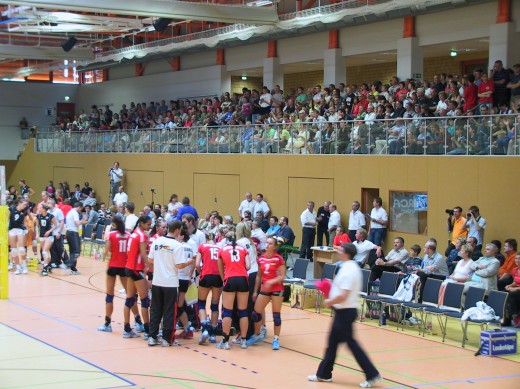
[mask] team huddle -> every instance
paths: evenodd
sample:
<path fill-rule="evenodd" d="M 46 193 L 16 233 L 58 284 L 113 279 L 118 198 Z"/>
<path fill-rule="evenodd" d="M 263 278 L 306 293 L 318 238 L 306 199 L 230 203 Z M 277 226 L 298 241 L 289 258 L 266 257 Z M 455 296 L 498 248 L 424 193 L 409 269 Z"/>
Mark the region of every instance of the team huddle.
<path fill-rule="evenodd" d="M 112 230 L 108 236 L 105 253 L 108 258 L 105 324 L 99 327 L 99 331 L 112 332 L 111 320 L 116 277 L 119 276 L 126 293 L 123 338 L 138 338 L 141 331 L 149 346 L 166 346 L 179 345 L 178 339 L 194 338 L 192 325 L 200 326 L 199 344 L 216 343 L 217 348 L 229 350 L 233 342 L 243 349 L 263 341 L 266 333 L 264 309 L 271 301 L 274 326 L 273 350 L 279 350 L 279 336 L 281 328 L 281 309 L 286 268 L 284 259 L 277 253 L 277 239 L 268 237 L 266 248 L 260 256 L 255 244 L 251 239 L 251 223 L 246 221 L 238 224 L 235 232 L 230 232 L 217 244 L 214 233 L 205 233 L 194 227 L 195 218 L 187 213 L 181 220 L 171 220 L 168 224 L 163 220 L 159 220 L 154 227 L 155 233 L 150 233 L 152 221 L 148 216 L 140 217 L 136 227 L 131 233 L 127 232 L 122 218 L 116 215 L 112 219 Z M 186 310 L 186 295 L 190 287 L 194 289 L 197 282 L 198 323 L 190 323 Z M 230 341 L 232 326 L 238 329 L 238 336 Z M 134 329 L 130 324 L 130 311 L 135 317 Z M 140 314 L 137 307 L 137 297 L 141 303 Z M 176 334 L 178 325 L 182 328 L 182 333 Z M 218 334 L 222 335 L 221 341 L 217 343 Z M 210 291 L 209 313 L 207 308 Z M 219 316 L 222 320 L 220 329 Z"/>

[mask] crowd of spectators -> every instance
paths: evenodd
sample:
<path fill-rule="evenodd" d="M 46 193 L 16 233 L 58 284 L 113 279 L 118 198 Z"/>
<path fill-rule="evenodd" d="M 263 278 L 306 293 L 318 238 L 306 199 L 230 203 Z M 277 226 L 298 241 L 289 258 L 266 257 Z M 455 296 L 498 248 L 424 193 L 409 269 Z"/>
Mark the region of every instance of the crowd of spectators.
<path fill-rule="evenodd" d="M 323 88 L 319 85 L 306 89 L 302 86 L 284 93 L 277 84 L 271 89 L 265 86 L 260 90 L 243 88 L 242 94 L 225 92 L 222 96 L 197 100 L 177 100 L 123 104 L 119 112 L 113 112 L 108 105 L 103 109 L 93 105 L 89 114 L 82 110 L 72 121 L 59 123 L 59 129 L 68 133 L 80 132 L 80 137 L 66 146 L 67 151 L 127 152 L 252 153 L 272 152 L 334 154 L 340 153 L 355 154 L 378 153 L 401 154 L 517 154 L 519 139 L 518 131 L 520 107 L 520 63 L 509 70 L 504 68 L 501 61 L 497 61 L 489 74 L 480 69 L 461 77 L 444 74 L 435 74 L 432 81 L 404 80 L 394 77 L 387 83 L 376 81 L 359 85 L 332 84 Z"/>

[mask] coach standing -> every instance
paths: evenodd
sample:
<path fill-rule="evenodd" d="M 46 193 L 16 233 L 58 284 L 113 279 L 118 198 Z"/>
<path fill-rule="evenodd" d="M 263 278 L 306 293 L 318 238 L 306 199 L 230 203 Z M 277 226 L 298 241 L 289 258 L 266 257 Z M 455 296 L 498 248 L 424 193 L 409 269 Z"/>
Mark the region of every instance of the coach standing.
<path fill-rule="evenodd" d="M 319 382 L 331 382 L 333 368 L 336 357 L 337 348 L 340 343 L 345 342 L 351 351 L 366 376 L 366 380 L 358 385 L 366 389 L 372 387 L 383 380 L 378 371 L 364 351 L 353 337 L 353 324 L 357 315 L 358 297 L 362 281 L 362 274 L 358 265 L 352 259 L 357 253 L 356 247 L 350 243 L 345 243 L 337 249 L 337 253 L 342 263 L 338 273 L 333 281 L 329 296 L 323 303 L 327 307 L 333 308 L 335 313 L 328 340 L 328 346 L 324 357 L 319 366 L 316 374 L 308 376 L 308 381 Z"/>

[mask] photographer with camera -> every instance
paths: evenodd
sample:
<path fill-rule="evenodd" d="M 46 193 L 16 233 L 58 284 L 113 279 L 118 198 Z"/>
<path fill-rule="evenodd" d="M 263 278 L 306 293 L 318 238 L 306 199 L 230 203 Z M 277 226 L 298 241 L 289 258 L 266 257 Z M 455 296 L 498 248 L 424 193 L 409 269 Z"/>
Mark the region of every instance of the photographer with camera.
<path fill-rule="evenodd" d="M 466 220 L 462 227 L 466 232 L 467 230 L 468 237 L 473 237 L 477 239 L 477 246 L 478 250 L 482 249 L 483 240 L 487 221 L 480 215 L 478 206 L 472 205 L 469 209 L 469 211 L 466 216 Z"/>
<path fill-rule="evenodd" d="M 113 196 L 117 193 L 119 188 L 122 184 L 123 176 L 124 175 L 123 171 L 119 166 L 119 162 L 114 162 L 114 163 L 113 167 L 109 169 L 108 174 L 110 178 L 111 196 L 113 199 Z"/>
<path fill-rule="evenodd" d="M 446 258 L 449 254 L 455 247 L 456 242 L 459 237 L 464 237 L 465 239 L 468 235 L 468 231 L 463 228 L 467 220 L 463 216 L 463 210 L 460 206 L 456 206 L 451 210 L 447 208 L 445 212 L 448 214 L 447 223 L 448 232 L 451 233 L 451 240 L 449 240 L 448 246 L 445 252 Z"/>

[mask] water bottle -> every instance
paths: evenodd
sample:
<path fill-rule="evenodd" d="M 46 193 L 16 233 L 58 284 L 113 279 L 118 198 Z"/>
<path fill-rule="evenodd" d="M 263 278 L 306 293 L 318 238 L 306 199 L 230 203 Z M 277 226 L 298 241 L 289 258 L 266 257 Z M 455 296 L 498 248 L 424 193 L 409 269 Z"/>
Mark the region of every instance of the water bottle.
<path fill-rule="evenodd" d="M 360 319 L 359 317 L 360 322 L 364 322 L 365 318 L 365 316 L 363 312 L 361 315 L 360 313 Z"/>
<path fill-rule="evenodd" d="M 386 312 L 382 312 L 380 320 L 381 326 L 385 326 L 387 325 L 386 320 Z"/>
<path fill-rule="evenodd" d="M 427 330 L 430 335 L 432 334 L 433 326 L 432 327 L 432 322 L 430 321 L 428 321 L 426 327 Z"/>
<path fill-rule="evenodd" d="M 94 248 L 93 251 L 93 257 L 95 261 L 97 258 L 97 249 Z"/>

